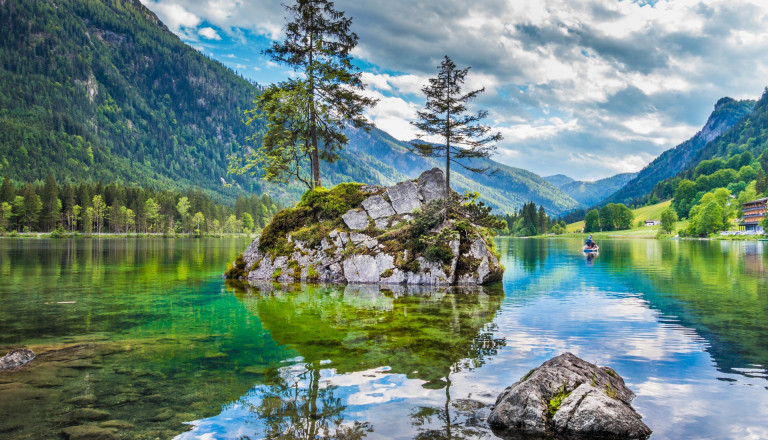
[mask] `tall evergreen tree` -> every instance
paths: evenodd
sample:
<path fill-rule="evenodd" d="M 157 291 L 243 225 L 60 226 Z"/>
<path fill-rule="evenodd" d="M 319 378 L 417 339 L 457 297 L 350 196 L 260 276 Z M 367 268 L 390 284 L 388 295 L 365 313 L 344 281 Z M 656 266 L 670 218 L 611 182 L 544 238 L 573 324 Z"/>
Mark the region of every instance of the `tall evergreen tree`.
<path fill-rule="evenodd" d="M 41 199 L 36 193 L 33 185 L 29 183 L 24 185 L 23 192 L 23 212 L 21 215 L 21 221 L 23 226 L 30 230 L 32 229 L 32 225 L 37 223 L 39 214 L 42 207 Z"/>
<path fill-rule="evenodd" d="M 489 135 L 491 127 L 479 124 L 479 121 L 487 116 L 487 111 L 482 110 L 475 114 L 467 114 L 467 104 L 485 90 L 484 88 L 464 93 L 462 91 L 462 85 L 470 68 L 459 69 L 449 57 L 445 57 L 439 68 L 438 77 L 428 79 L 430 84 L 421 88 L 427 99 L 425 109 L 417 113 L 419 119 L 410 123 L 423 133 L 418 136 L 420 140 L 412 144 L 412 151 L 424 157 L 446 157 L 446 166 L 445 197 L 447 201 L 451 192 L 450 181 L 450 168 L 452 163 L 473 172 L 484 173 L 490 170 L 486 167 L 471 166 L 471 158 L 488 158 L 497 147 L 492 143 L 502 140 L 501 132 Z M 423 141 L 425 137 L 429 139 L 435 137 L 443 139 L 440 145 Z"/>
<path fill-rule="evenodd" d="M 342 148 L 348 140 L 343 131 L 347 124 L 360 128 L 370 128 L 370 124 L 361 114 L 365 107 L 374 105 L 377 100 L 359 95 L 364 88 L 360 71 L 352 65 L 350 53 L 358 43 L 358 37 L 351 29 L 352 19 L 344 17 L 344 13 L 334 8 L 334 3 L 327 0 L 299 0 L 293 5 L 285 6 L 290 21 L 285 26 L 285 41 L 275 42 L 265 53 L 275 61 L 287 64 L 302 75 L 303 79 L 287 81 L 279 85 L 280 90 L 293 94 L 294 113 L 306 121 L 306 126 L 296 132 L 303 144 L 309 146 L 312 186 L 321 186 L 320 159 L 331 162 L 338 158 L 337 151 Z M 275 134 L 271 130 L 283 132 L 285 128 L 271 123 L 267 128 L 266 139 Z M 283 111 L 285 107 L 263 105 L 259 111 Z M 285 94 L 273 94 L 274 99 L 285 99 Z"/>
<path fill-rule="evenodd" d="M 5 202 L 9 203 L 9 204 L 13 203 L 14 199 L 16 195 L 16 190 L 10 178 L 6 175 L 3 179 L 2 185 L 0 185 L 0 203 Z"/>
<path fill-rule="evenodd" d="M 40 216 L 40 230 L 45 231 L 51 231 L 59 221 L 61 207 L 61 203 L 58 197 L 59 191 L 57 183 L 52 173 L 50 171 L 46 177 L 41 196 L 42 206 L 42 210 Z"/>

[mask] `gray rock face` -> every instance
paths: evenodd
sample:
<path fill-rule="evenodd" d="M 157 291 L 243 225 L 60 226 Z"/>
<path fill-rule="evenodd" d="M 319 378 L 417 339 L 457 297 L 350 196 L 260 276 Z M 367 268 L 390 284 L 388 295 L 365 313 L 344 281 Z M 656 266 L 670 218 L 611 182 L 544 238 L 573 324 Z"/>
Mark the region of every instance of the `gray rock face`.
<path fill-rule="evenodd" d="M 272 256 L 259 250 L 259 238 L 255 239 L 243 253 L 248 281 L 304 282 L 309 281 L 335 283 L 406 285 L 479 285 L 499 280 L 504 270 L 479 234 L 474 238 L 467 252 L 460 256 L 460 238 L 457 232 L 447 244 L 453 254 L 450 263 L 432 262 L 420 256 L 413 261 L 408 257 L 408 249 L 403 250 L 378 240 L 381 232 L 414 219 L 412 213 L 429 201 L 442 197 L 445 180 L 440 169 L 436 168 L 422 174 L 417 181 L 407 180 L 387 189 L 386 193 L 391 202 L 381 195 L 384 189 L 377 186 L 361 186 L 361 192 L 368 196 L 361 204 L 363 208 L 351 209 L 341 216 L 346 228 L 334 229 L 313 246 L 292 238 L 289 233 L 286 237 L 288 242 L 293 244 L 294 248 L 290 255 Z M 372 218 L 378 231 L 371 231 L 372 236 L 360 232 L 368 227 Z M 470 261 L 470 264 L 459 265 L 459 261 Z"/>
<path fill-rule="evenodd" d="M 387 190 L 387 194 L 392 202 L 392 206 L 397 214 L 408 214 L 412 213 L 421 206 L 418 188 L 413 181 L 408 180 L 397 184 Z"/>
<path fill-rule="evenodd" d="M 384 217 L 395 215 L 395 212 L 390 204 L 380 195 L 375 195 L 363 201 L 362 204 L 363 208 L 367 211 L 368 215 L 375 220 Z"/>
<path fill-rule="evenodd" d="M 358 230 L 365 229 L 368 225 L 369 217 L 365 210 L 357 210 L 353 209 L 342 215 L 342 218 L 345 224 L 352 230 Z"/>
<path fill-rule="evenodd" d="M 26 364 L 33 360 L 35 357 L 35 353 L 31 350 L 24 348 L 17 349 L 14 349 L 7 353 L 7 354 L 0 358 L 0 370 L 13 369 L 17 368 Z"/>
<path fill-rule="evenodd" d="M 444 198 L 445 192 L 445 179 L 443 171 L 438 168 L 434 168 L 423 173 L 418 180 L 418 190 L 421 197 L 421 201 L 426 204 L 433 200 Z"/>
<path fill-rule="evenodd" d="M 495 434 L 504 438 L 548 438 L 553 436 L 568 438 L 580 438 L 645 439 L 653 432 L 642 422 L 641 417 L 630 405 L 634 395 L 625 385 L 623 379 L 609 367 L 598 367 L 569 353 L 565 353 L 548 361 L 502 392 L 497 399 L 496 405 L 487 420 Z"/>

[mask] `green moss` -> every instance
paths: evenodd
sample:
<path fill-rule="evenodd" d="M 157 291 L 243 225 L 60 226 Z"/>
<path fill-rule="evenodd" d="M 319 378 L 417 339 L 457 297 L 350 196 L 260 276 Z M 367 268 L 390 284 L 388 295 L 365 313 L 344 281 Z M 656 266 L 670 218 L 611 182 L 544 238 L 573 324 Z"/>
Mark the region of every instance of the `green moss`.
<path fill-rule="evenodd" d="M 271 222 L 263 229 L 259 244 L 259 249 L 273 256 L 290 255 L 296 247 L 285 238 L 290 234 L 294 239 L 306 242 L 309 247 L 316 247 L 328 233 L 335 228 L 345 228 L 340 217 L 350 209 L 358 207 L 366 197 L 360 190 L 361 184 L 355 183 L 342 183 L 330 189 L 318 187 L 308 191 L 303 195 L 301 200 L 295 207 L 282 210 L 276 214 Z"/>
<path fill-rule="evenodd" d="M 275 269 L 272 275 L 272 277 L 275 281 L 276 280 L 282 275 L 282 268 L 279 267 Z"/>
<path fill-rule="evenodd" d="M 424 249 L 424 257 L 427 261 L 436 262 L 440 262 L 446 264 L 450 262 L 453 258 L 453 253 L 451 249 L 448 245 L 441 243 L 429 245 Z"/>
<path fill-rule="evenodd" d="M 260 267 L 262 260 L 263 262 L 263 257 L 255 261 L 249 270 L 249 272 L 257 269 Z"/>
<path fill-rule="evenodd" d="M 617 394 L 616 390 L 612 389 L 611 385 L 609 384 L 605 384 L 605 394 L 610 397 L 615 399 L 617 398 Z"/>
<path fill-rule="evenodd" d="M 310 265 L 307 270 L 307 280 L 311 281 L 315 281 L 319 279 L 319 275 L 316 270 L 314 265 Z"/>
<path fill-rule="evenodd" d="M 230 279 L 238 279 L 247 277 L 246 267 L 246 263 L 242 254 L 241 254 L 236 257 L 234 264 L 228 264 L 225 273 L 225 278 Z"/>
<path fill-rule="evenodd" d="M 565 383 L 563 383 L 562 387 L 558 389 L 555 395 L 549 400 L 548 405 L 548 412 L 550 416 L 554 416 L 559 409 L 562 403 L 571 393 L 567 391 Z"/>
<path fill-rule="evenodd" d="M 520 382 L 523 382 L 527 380 L 537 369 L 538 368 L 532 368 L 526 375 L 521 378 Z"/>
<path fill-rule="evenodd" d="M 292 270 L 294 279 L 300 279 L 301 277 L 301 268 L 299 264 L 296 260 L 292 259 L 291 258 L 288 262 L 288 268 Z"/>
<path fill-rule="evenodd" d="M 342 183 L 330 189 L 318 187 L 308 191 L 303 195 L 300 204 L 304 206 L 309 207 L 318 215 L 320 220 L 325 219 L 335 219 L 351 209 L 359 206 L 366 197 L 360 190 L 361 184 L 357 183 Z"/>
<path fill-rule="evenodd" d="M 393 271 L 392 269 L 388 269 L 386 270 L 380 274 L 380 278 L 388 278 L 392 276 L 394 272 Z"/>
<path fill-rule="evenodd" d="M 460 254 L 457 264 L 456 270 L 457 276 L 461 276 L 467 274 L 475 272 L 480 265 L 482 260 L 463 254 Z"/>

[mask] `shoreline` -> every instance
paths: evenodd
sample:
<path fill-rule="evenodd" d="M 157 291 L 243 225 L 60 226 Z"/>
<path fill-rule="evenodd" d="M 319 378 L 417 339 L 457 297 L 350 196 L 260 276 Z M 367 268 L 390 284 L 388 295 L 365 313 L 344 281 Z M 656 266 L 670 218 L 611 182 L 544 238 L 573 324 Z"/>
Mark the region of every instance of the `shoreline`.
<path fill-rule="evenodd" d="M 197 235 L 193 233 L 177 233 L 173 234 L 163 233 L 93 233 L 89 234 L 77 233 L 69 233 L 59 236 L 52 236 L 53 232 L 28 232 L 15 234 L 5 233 L 0 235 L 0 239 L 81 239 L 85 238 L 92 239 L 125 238 L 221 238 L 245 238 L 254 239 L 259 234 L 247 234 L 243 233 L 237 234 L 211 234 Z"/>
<path fill-rule="evenodd" d="M 683 237 L 668 235 L 658 236 L 655 234 L 617 234 L 609 232 L 590 233 L 596 238 L 627 239 L 643 239 L 666 240 L 708 241 L 768 241 L 768 235 L 729 235 L 725 236 L 719 235 L 707 237 Z M 512 238 L 535 239 L 570 238 L 578 238 L 583 239 L 589 233 L 568 233 L 557 235 L 551 234 L 521 237 L 506 235 L 498 235 L 493 238 Z"/>

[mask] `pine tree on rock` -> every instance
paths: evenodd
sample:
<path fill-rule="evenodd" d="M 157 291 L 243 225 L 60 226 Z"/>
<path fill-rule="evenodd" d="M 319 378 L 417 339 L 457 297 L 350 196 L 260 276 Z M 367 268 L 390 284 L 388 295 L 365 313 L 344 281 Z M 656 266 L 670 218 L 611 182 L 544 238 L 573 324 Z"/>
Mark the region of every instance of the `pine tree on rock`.
<path fill-rule="evenodd" d="M 375 105 L 378 100 L 358 94 L 365 88 L 361 78 L 361 72 L 352 65 L 350 53 L 358 43 L 358 36 L 350 30 L 352 19 L 344 17 L 344 13 L 334 9 L 334 3 L 327 0 L 298 0 L 294 5 L 285 7 L 290 19 L 285 28 L 286 39 L 281 42 L 276 42 L 264 53 L 274 60 L 291 66 L 300 76 L 301 80 L 289 80 L 276 86 L 283 94 L 271 89 L 269 99 L 256 100 L 256 112 L 250 116 L 264 113 L 270 123 L 263 135 L 262 151 L 245 161 L 252 164 L 260 162 L 267 167 L 265 177 L 286 174 L 280 172 L 281 167 L 293 166 L 287 173 L 292 174 L 302 158 L 304 151 L 308 150 L 311 173 L 311 186 L 321 186 L 319 160 L 334 162 L 338 157 L 338 151 L 349 141 L 343 131 L 349 126 L 368 129 L 372 126 L 362 114 L 365 107 Z M 288 142 L 274 142 L 278 137 L 286 134 L 286 127 L 293 138 Z M 298 154 L 288 154 L 287 159 L 278 153 L 285 148 Z M 274 111 L 283 113 L 276 118 L 269 116 Z M 274 99 L 282 101 L 276 104 L 269 101 Z M 304 125 L 295 125 L 302 120 Z"/>
<path fill-rule="evenodd" d="M 419 141 L 412 143 L 412 151 L 423 157 L 446 157 L 445 186 L 445 198 L 447 203 L 450 199 L 451 190 L 450 181 L 450 169 L 452 163 L 472 172 L 485 173 L 489 171 L 489 167 L 473 166 L 471 159 L 490 157 L 497 147 L 493 144 L 503 139 L 501 133 L 489 134 L 491 127 L 478 123 L 487 116 L 487 111 L 482 110 L 474 114 L 468 114 L 467 104 L 485 90 L 484 88 L 464 93 L 462 91 L 462 85 L 470 68 L 459 69 L 449 57 L 445 56 L 437 76 L 429 79 L 429 84 L 421 88 L 427 99 L 424 111 L 417 112 L 418 120 L 410 122 L 422 133 L 418 135 Z M 425 142 L 433 138 L 442 138 L 441 144 Z"/>

